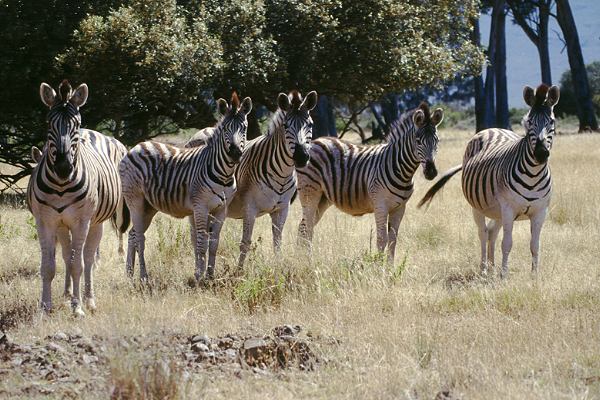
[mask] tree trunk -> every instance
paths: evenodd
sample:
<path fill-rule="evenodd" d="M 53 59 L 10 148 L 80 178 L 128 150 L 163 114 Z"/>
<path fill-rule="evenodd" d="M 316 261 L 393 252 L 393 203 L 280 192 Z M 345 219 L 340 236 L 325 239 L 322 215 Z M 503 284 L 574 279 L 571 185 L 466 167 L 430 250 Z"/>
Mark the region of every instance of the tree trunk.
<path fill-rule="evenodd" d="M 557 19 L 565 40 L 573 82 L 574 90 L 577 102 L 577 111 L 579 122 L 579 131 L 598 130 L 598 124 L 592 103 L 590 87 L 582 53 L 576 26 L 568 0 L 556 0 L 557 8 Z"/>
<path fill-rule="evenodd" d="M 331 100 L 328 95 L 319 95 L 316 108 L 311 114 L 314 123 L 313 128 L 313 138 L 316 138 L 326 136 L 330 136 L 337 137 L 337 134 L 335 121 L 335 117 Z"/>
<path fill-rule="evenodd" d="M 484 92 L 483 79 L 481 74 L 473 77 L 474 88 L 475 104 L 476 128 L 476 133 L 484 129 L 484 119 L 485 115 L 484 104 Z M 478 47 L 480 46 L 480 35 L 479 18 L 476 18 L 472 21 L 473 25 L 473 29 L 471 32 L 471 40 L 474 45 Z"/>
<path fill-rule="evenodd" d="M 494 11 L 496 14 L 496 21 L 495 40 L 496 44 L 495 53 L 494 68 L 496 88 L 496 127 L 508 129 L 510 128 L 507 87 L 506 64 L 506 45 L 505 36 L 506 14 L 506 5 L 505 0 L 496 0 L 494 7 Z"/>
<path fill-rule="evenodd" d="M 484 110 L 483 115 L 484 115 L 482 128 L 485 129 L 494 127 L 496 122 L 494 93 L 495 83 L 495 78 L 494 69 L 496 54 L 496 42 L 495 38 L 496 34 L 497 16 L 497 9 L 495 6 L 492 13 L 488 52 L 488 64 L 486 68 L 486 72 L 484 88 Z"/>
<path fill-rule="evenodd" d="M 550 10 L 550 6 L 549 2 L 541 2 L 539 8 L 539 28 L 537 48 L 539 55 L 542 83 L 549 85 L 553 84 L 552 83 L 549 51 L 548 38 L 548 26 Z"/>

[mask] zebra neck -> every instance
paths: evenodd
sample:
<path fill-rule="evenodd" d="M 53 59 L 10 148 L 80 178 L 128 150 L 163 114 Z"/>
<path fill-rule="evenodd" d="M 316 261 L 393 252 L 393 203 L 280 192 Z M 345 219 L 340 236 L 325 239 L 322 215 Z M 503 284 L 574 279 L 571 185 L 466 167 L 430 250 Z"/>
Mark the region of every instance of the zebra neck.
<path fill-rule="evenodd" d="M 208 153 L 206 168 L 207 168 L 209 177 L 215 182 L 224 186 L 230 186 L 235 181 L 233 176 L 234 172 L 235 164 L 227 153 L 226 145 L 222 129 L 218 128 L 213 134 L 214 140 L 208 143 L 206 150 Z"/>
<path fill-rule="evenodd" d="M 413 139 L 415 130 L 413 129 L 404 132 L 393 142 L 387 144 L 388 148 L 386 150 L 386 168 L 389 168 L 389 172 L 390 172 L 402 181 L 407 183 L 411 182 L 418 168 L 419 164 L 415 151 Z"/>
<path fill-rule="evenodd" d="M 42 180 L 45 187 L 49 190 L 43 190 L 46 192 L 54 191 L 60 193 L 70 188 L 75 185 L 79 184 L 83 174 L 83 168 L 80 167 L 82 163 L 81 158 L 81 147 L 78 152 L 76 161 L 71 179 L 63 181 L 57 176 L 54 170 L 50 165 L 48 161 L 48 156 L 46 153 L 40 162 L 43 167 L 39 169 L 38 176 L 38 180 Z"/>
<path fill-rule="evenodd" d="M 527 136 L 526 136 L 520 140 L 519 149 L 521 156 L 517 158 L 516 168 L 517 168 L 519 172 L 524 173 L 531 177 L 538 176 L 545 170 L 549 167 L 547 162 L 542 163 L 538 163 L 534 155 L 534 151 L 528 140 Z"/>

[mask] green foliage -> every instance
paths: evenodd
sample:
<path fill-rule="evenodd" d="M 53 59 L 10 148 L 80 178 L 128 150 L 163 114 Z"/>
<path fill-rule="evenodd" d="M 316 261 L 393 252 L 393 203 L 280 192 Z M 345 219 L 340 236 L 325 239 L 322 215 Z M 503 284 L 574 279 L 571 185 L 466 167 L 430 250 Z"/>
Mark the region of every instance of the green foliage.
<path fill-rule="evenodd" d="M 560 100 L 555 109 L 556 116 L 562 117 L 566 115 L 577 115 L 577 109 L 576 98 L 572 78 L 571 71 L 567 70 L 562 75 L 560 79 Z M 596 61 L 587 65 L 586 69 L 589 81 L 593 104 L 596 114 L 600 114 L 600 61 Z"/>
<path fill-rule="evenodd" d="M 183 15 L 183 10 L 177 6 L 175 0 L 165 1 L 155 0 L 151 1 L 133 0 L 129 4 L 111 12 L 105 17 L 95 15 L 85 18 L 74 33 L 74 45 L 58 57 L 59 65 L 66 71 L 71 71 L 76 81 L 85 81 L 90 86 L 91 98 L 89 106 L 87 123 L 95 124 L 107 119 L 115 121 L 113 130 L 116 136 L 130 144 L 153 135 L 176 130 L 178 126 L 198 122 L 199 127 L 210 121 L 210 113 L 198 112 L 206 107 L 201 97 L 201 91 L 212 85 L 222 66 L 221 59 L 222 50 L 217 38 L 209 33 L 204 20 L 196 19 L 190 24 Z"/>
<path fill-rule="evenodd" d="M 246 276 L 240 280 L 233 290 L 233 295 L 238 304 L 243 308 L 251 312 L 261 308 L 276 306 L 280 304 L 286 292 L 286 278 L 278 269 L 266 264 L 259 264 Z"/>

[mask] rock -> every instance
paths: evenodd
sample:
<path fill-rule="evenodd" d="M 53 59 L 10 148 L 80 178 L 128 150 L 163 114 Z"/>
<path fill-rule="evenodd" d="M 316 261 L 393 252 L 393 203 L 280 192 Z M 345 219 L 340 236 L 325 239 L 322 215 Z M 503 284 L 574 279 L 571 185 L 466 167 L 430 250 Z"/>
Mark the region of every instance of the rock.
<path fill-rule="evenodd" d="M 61 332 L 57 332 L 53 337 L 54 340 L 66 341 L 68 340 L 68 336 L 65 333 Z"/>
<path fill-rule="evenodd" d="M 84 354 L 82 358 L 83 358 L 83 362 L 87 365 L 98 362 L 98 357 L 96 356 Z"/>
<path fill-rule="evenodd" d="M 284 326 L 279 326 L 272 329 L 272 331 L 275 336 L 294 336 L 298 334 L 302 329 L 300 325 L 282 325 Z"/>
<path fill-rule="evenodd" d="M 248 365 L 253 366 L 262 366 L 270 364 L 272 360 L 272 354 L 273 350 L 264 339 L 260 338 L 251 338 L 244 341 L 243 348 L 243 353 L 244 359 Z"/>
<path fill-rule="evenodd" d="M 12 358 L 11 364 L 16 367 L 21 366 L 21 365 L 23 362 L 24 361 L 20 358 L 18 357 L 13 359 Z"/>
<path fill-rule="evenodd" d="M 207 352 L 209 351 L 209 347 L 205 344 L 201 342 L 196 342 L 191 345 L 191 350 L 198 353 L 199 352 Z"/>
<path fill-rule="evenodd" d="M 195 362 L 210 361 L 216 359 L 216 355 L 215 352 L 209 351 L 205 351 L 207 352 L 200 352 L 197 357 Z"/>
<path fill-rule="evenodd" d="M 66 351 L 63 347 L 53 342 L 49 342 L 46 346 L 47 349 L 58 353 L 65 353 Z"/>
<path fill-rule="evenodd" d="M 226 358 L 232 360 L 230 361 L 234 361 L 237 358 L 238 354 L 238 353 L 235 349 L 229 348 L 222 352 L 225 357 Z"/>
<path fill-rule="evenodd" d="M 209 345 L 211 341 L 209 337 L 206 335 L 196 335 L 191 338 L 191 343 L 196 343 L 200 342 L 206 345 Z"/>
<path fill-rule="evenodd" d="M 217 344 L 219 348 L 224 349 L 229 349 L 234 346 L 234 341 L 232 338 L 228 337 L 222 337 L 224 338 L 219 338 Z"/>

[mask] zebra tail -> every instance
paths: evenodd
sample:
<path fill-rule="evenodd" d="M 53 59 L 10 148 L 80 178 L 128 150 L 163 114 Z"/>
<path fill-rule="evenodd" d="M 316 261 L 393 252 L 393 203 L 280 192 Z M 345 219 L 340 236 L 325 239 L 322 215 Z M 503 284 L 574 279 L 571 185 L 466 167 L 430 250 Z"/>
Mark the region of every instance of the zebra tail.
<path fill-rule="evenodd" d="M 443 188 L 448 181 L 458 172 L 462 170 L 462 165 L 459 165 L 452 168 L 442 175 L 442 177 L 429 189 L 425 195 L 418 204 L 416 208 L 420 208 L 424 205 L 429 205 L 439 190 Z"/>
<path fill-rule="evenodd" d="M 121 199 L 117 208 L 116 212 L 112 215 L 111 220 L 111 224 L 114 229 L 118 234 L 122 234 L 126 232 L 131 222 L 130 212 L 124 199 Z"/>

